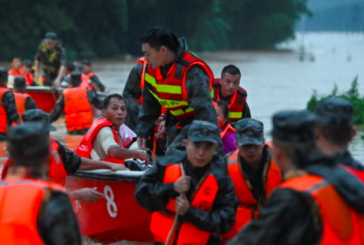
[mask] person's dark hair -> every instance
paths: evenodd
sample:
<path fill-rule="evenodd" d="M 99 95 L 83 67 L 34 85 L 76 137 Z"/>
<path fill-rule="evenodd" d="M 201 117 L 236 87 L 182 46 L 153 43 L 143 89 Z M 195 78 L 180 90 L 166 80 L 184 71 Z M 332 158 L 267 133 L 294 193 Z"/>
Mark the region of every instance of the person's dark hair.
<path fill-rule="evenodd" d="M 107 109 L 108 105 L 110 104 L 110 100 L 113 98 L 115 98 L 119 100 L 124 101 L 125 105 L 126 103 L 126 102 L 122 95 L 118 94 L 111 94 L 109 95 L 104 99 L 102 109 Z"/>
<path fill-rule="evenodd" d="M 318 130 L 323 136 L 326 141 L 331 144 L 338 146 L 345 146 L 350 140 L 351 135 L 352 131 L 352 126 L 350 125 L 339 125 L 333 124 L 317 123 L 316 126 L 316 130 Z"/>
<path fill-rule="evenodd" d="M 148 43 L 150 46 L 158 51 L 163 46 L 167 47 L 170 50 L 176 53 L 177 53 L 179 46 L 179 42 L 175 35 L 167 29 L 159 27 L 154 27 L 145 32 L 139 39 L 140 44 L 141 43 Z"/>
<path fill-rule="evenodd" d="M 0 83 L 4 84 L 3 83 L 7 82 L 8 78 L 8 70 L 6 68 L 0 67 Z"/>
<path fill-rule="evenodd" d="M 82 62 L 83 65 L 86 65 L 91 66 L 91 61 L 88 59 L 84 59 Z"/>
<path fill-rule="evenodd" d="M 227 121 L 225 125 L 224 124 L 224 128 L 229 122 L 230 124 L 229 112 L 229 108 L 228 104 L 224 101 L 217 101 L 217 105 L 223 112 L 223 114 L 225 118 Z"/>
<path fill-rule="evenodd" d="M 74 87 L 79 87 L 82 82 L 82 76 L 81 78 L 82 74 L 80 72 L 74 71 L 72 73 L 71 71 L 70 78 L 70 84 Z"/>
<path fill-rule="evenodd" d="M 69 72 L 73 72 L 75 70 L 75 66 L 73 62 L 67 62 L 66 67 L 67 71 Z"/>
<path fill-rule="evenodd" d="M 21 90 L 25 88 L 26 86 L 26 81 L 24 77 L 22 76 L 16 76 L 14 80 L 14 85 L 13 85 L 15 90 Z"/>
<path fill-rule="evenodd" d="M 23 60 L 22 65 L 28 67 L 28 68 L 32 68 L 33 66 L 33 64 L 31 60 L 28 59 L 24 59 L 26 60 Z"/>
<path fill-rule="evenodd" d="M 221 74 L 221 78 L 223 78 L 226 73 L 228 73 L 232 75 L 237 75 L 241 76 L 241 72 L 240 72 L 239 68 L 234 65 L 231 64 L 226 66 L 223 69 Z"/>

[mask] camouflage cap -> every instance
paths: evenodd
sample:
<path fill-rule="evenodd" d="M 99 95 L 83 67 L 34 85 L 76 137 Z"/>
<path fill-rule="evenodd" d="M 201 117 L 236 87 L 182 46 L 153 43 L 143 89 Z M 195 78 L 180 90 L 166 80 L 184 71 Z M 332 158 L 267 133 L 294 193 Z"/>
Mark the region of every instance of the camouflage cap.
<path fill-rule="evenodd" d="M 311 142 L 315 140 L 315 128 L 316 116 L 308 111 L 283 111 L 275 114 L 272 119 L 273 123 L 273 130 L 272 132 L 273 138 L 276 138 L 282 141 L 296 143 L 302 143 Z"/>
<path fill-rule="evenodd" d="M 220 140 L 221 140 L 220 131 L 217 125 L 213 124 L 209 122 L 197 120 L 194 120 L 190 126 L 188 133 L 188 139 L 194 142 L 199 142 L 204 141 L 211 142 L 217 144 L 219 144 Z"/>
<path fill-rule="evenodd" d="M 45 41 L 51 43 L 53 43 L 57 41 L 57 37 L 56 33 L 52 32 L 47 32 L 45 35 Z"/>
<path fill-rule="evenodd" d="M 264 139 L 264 127 L 263 123 L 257 120 L 249 118 L 239 120 L 235 125 L 236 133 L 236 140 L 239 146 L 241 146 L 251 144 L 256 145 L 260 145 L 263 143 Z"/>
<path fill-rule="evenodd" d="M 32 109 L 26 111 L 22 114 L 22 118 L 23 122 L 40 122 L 43 124 L 44 130 L 49 131 L 55 131 L 57 130 L 54 126 L 50 124 L 50 118 L 49 114 L 40 109 Z"/>
<path fill-rule="evenodd" d="M 318 117 L 318 121 L 326 124 L 345 125 L 349 126 L 353 125 L 354 113 L 354 108 L 352 104 L 347 100 L 342 98 L 336 97 L 329 97 L 331 98 L 326 98 L 319 101 L 315 108 L 315 113 Z"/>
<path fill-rule="evenodd" d="M 31 167 L 32 164 L 42 161 L 49 155 L 50 147 L 50 138 L 48 132 L 44 129 L 44 125 L 39 122 L 27 122 L 16 127 L 11 127 L 7 133 L 8 149 L 10 155 L 13 160 L 17 163 L 21 163 L 21 165 Z"/>

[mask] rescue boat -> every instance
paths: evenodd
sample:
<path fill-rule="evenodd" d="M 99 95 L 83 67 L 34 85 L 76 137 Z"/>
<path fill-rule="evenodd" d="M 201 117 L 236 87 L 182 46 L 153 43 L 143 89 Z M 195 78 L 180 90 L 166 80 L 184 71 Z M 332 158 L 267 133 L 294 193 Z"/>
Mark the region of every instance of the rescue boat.
<path fill-rule="evenodd" d="M 101 199 L 94 203 L 87 203 L 80 201 L 73 201 L 74 209 L 80 224 L 82 235 L 102 243 L 112 243 L 124 240 L 140 242 L 153 242 L 153 236 L 149 229 L 151 218 L 151 214 L 136 203 L 134 196 L 135 187 L 141 176 L 145 172 L 133 171 L 121 171 L 113 172 L 109 170 L 96 170 L 92 171 L 78 171 L 74 174 L 67 177 L 65 189 L 71 191 L 83 188 L 92 188 L 97 187 L 97 191 L 103 193 L 105 198 Z"/>
<path fill-rule="evenodd" d="M 50 113 L 55 105 L 55 104 L 63 90 L 65 89 L 61 88 L 55 88 L 43 86 L 27 86 L 26 91 L 34 100 L 37 104 L 38 108 L 44 110 L 45 112 Z M 94 116 L 95 117 L 99 117 L 101 116 L 100 111 L 93 106 L 92 107 L 92 112 Z M 98 97 L 101 101 L 102 100 L 107 96 L 107 94 L 102 92 L 97 92 Z M 13 88 L 9 86 L 9 88 L 11 88 L 12 89 Z"/>

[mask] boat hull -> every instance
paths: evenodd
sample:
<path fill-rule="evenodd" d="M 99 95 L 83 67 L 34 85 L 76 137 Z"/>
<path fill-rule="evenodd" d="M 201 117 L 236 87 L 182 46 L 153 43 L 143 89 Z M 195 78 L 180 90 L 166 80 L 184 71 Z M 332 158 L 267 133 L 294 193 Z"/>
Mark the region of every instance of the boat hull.
<path fill-rule="evenodd" d="M 142 173 L 131 171 L 128 173 L 121 171 L 114 173 L 107 170 L 100 170 L 98 171 L 92 171 L 78 172 L 72 176 L 67 176 L 66 185 L 66 189 L 72 191 L 83 188 L 92 188 L 97 187 L 97 190 L 105 195 L 105 198 L 93 203 L 87 203 L 80 201 L 74 201 L 74 206 L 75 212 L 78 218 L 83 237 L 86 236 L 103 243 L 111 243 L 124 240 L 132 241 L 145 242 L 153 241 L 153 236 L 149 229 L 151 217 L 151 214 L 136 203 L 134 196 L 135 186 Z"/>

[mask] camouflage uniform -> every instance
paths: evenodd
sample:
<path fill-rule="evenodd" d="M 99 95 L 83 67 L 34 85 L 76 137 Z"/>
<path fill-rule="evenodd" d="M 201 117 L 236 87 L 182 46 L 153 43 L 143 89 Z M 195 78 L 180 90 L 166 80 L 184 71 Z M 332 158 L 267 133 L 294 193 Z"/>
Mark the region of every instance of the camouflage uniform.
<path fill-rule="evenodd" d="M 18 120 L 20 118 L 18 113 L 15 100 L 14 95 L 12 91 L 7 91 L 9 92 L 5 92 L 2 98 L 1 104 L 3 107 L 6 113 L 7 117 L 7 123 L 8 127 L 12 125 L 12 122 L 14 122 Z M 6 133 L 0 133 L 0 141 L 2 141 L 6 140 Z"/>

